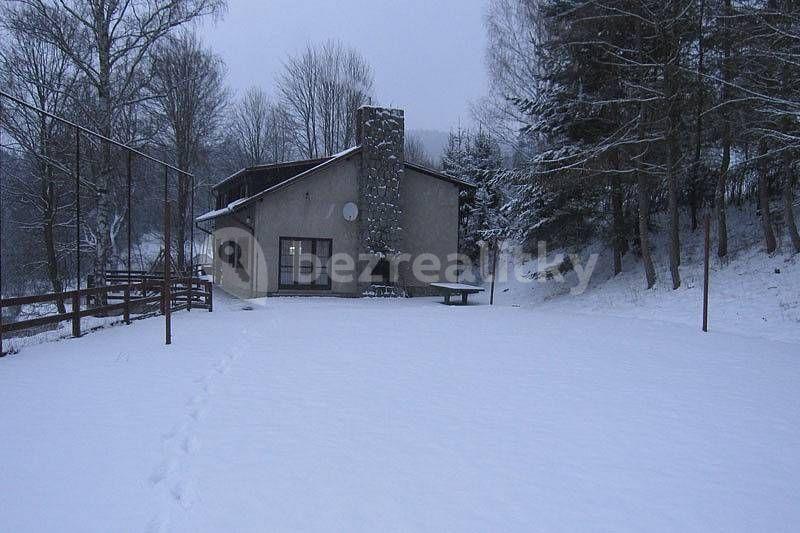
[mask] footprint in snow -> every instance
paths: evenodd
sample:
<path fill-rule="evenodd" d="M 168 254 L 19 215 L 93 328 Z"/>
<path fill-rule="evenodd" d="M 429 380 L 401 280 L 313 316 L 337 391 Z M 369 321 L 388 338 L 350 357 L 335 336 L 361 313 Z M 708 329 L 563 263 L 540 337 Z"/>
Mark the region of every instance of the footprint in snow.
<path fill-rule="evenodd" d="M 150 522 L 147 527 L 146 532 L 149 533 L 164 533 L 167 529 L 167 521 L 164 517 L 160 516 L 155 516 Z"/>
<path fill-rule="evenodd" d="M 175 485 L 171 491 L 171 494 L 174 500 L 185 509 L 189 509 L 194 505 L 197 496 L 194 488 L 192 484 L 187 482 L 180 482 Z"/>
<path fill-rule="evenodd" d="M 198 448 L 198 441 L 196 437 L 192 436 L 187 436 L 184 440 L 182 444 L 182 449 L 184 453 L 189 454 L 195 452 Z"/>
<path fill-rule="evenodd" d="M 169 460 L 171 461 L 166 461 L 159 465 L 151 475 L 149 480 L 152 485 L 156 485 L 160 483 L 172 474 L 176 470 L 177 466 L 176 461 Z"/>

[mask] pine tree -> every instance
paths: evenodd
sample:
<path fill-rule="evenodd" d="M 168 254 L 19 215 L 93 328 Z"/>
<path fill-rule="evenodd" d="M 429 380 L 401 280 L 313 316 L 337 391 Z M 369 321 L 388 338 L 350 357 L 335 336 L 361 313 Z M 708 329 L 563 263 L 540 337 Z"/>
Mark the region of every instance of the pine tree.
<path fill-rule="evenodd" d="M 462 191 L 460 206 L 460 252 L 474 258 L 479 256 L 481 242 L 487 239 L 496 239 L 504 232 L 506 224 L 501 212 L 503 197 L 498 178 L 503 166 L 503 155 L 500 146 L 488 133 L 481 131 L 474 133 L 462 130 L 451 134 L 442 162 L 443 169 L 447 173 L 476 185 L 476 191 Z"/>

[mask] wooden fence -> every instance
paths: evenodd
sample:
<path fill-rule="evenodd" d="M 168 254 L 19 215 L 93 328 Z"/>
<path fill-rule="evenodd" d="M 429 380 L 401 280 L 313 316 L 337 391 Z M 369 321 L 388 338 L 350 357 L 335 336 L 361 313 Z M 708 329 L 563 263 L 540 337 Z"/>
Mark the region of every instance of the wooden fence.
<path fill-rule="evenodd" d="M 2 345 L 4 334 L 55 325 L 67 321 L 72 321 L 72 336 L 81 337 L 81 319 L 90 316 L 101 317 L 112 316 L 116 313 L 121 313 L 125 324 L 131 324 L 131 315 L 150 316 L 157 314 L 169 315 L 173 311 L 196 308 L 213 311 L 212 282 L 196 278 L 170 278 L 166 283 L 163 277 L 131 273 L 131 283 L 127 282 L 128 272 L 124 271 L 125 282 L 120 282 L 120 274 L 111 277 L 108 285 L 48 294 L 0 299 L 0 314 L 2 309 L 34 304 L 63 302 L 71 307 L 67 312 L 9 322 L 0 321 L 0 354 L 3 354 Z"/>

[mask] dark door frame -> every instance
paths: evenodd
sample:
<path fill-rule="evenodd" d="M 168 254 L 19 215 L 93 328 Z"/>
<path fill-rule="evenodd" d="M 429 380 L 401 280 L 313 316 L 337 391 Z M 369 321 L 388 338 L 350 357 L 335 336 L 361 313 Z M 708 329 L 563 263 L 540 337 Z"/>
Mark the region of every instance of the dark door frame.
<path fill-rule="evenodd" d="M 279 236 L 278 273 L 278 286 L 279 290 L 332 290 L 332 280 L 330 270 L 330 265 L 326 265 L 327 275 L 327 284 L 323 285 L 318 284 L 316 279 L 309 284 L 294 283 L 290 284 L 285 284 L 281 282 L 282 273 L 283 241 L 301 241 L 306 240 L 311 241 L 312 245 L 311 254 L 317 256 L 317 242 L 327 242 L 331 256 L 324 258 L 329 262 L 333 253 L 332 238 L 295 237 L 287 236 Z"/>

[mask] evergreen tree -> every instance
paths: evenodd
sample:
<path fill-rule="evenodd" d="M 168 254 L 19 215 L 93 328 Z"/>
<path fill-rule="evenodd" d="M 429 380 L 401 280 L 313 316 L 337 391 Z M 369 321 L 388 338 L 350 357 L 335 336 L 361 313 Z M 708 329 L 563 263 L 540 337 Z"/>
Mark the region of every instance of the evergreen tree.
<path fill-rule="evenodd" d="M 442 166 L 445 172 L 476 185 L 476 191 L 462 191 L 460 206 L 460 252 L 474 258 L 479 256 L 481 240 L 497 238 L 505 231 L 506 223 L 502 215 L 503 197 L 498 178 L 503 166 L 503 155 L 499 144 L 487 133 L 481 131 L 474 133 L 462 130 L 450 134 L 448 146 L 443 157 Z"/>

